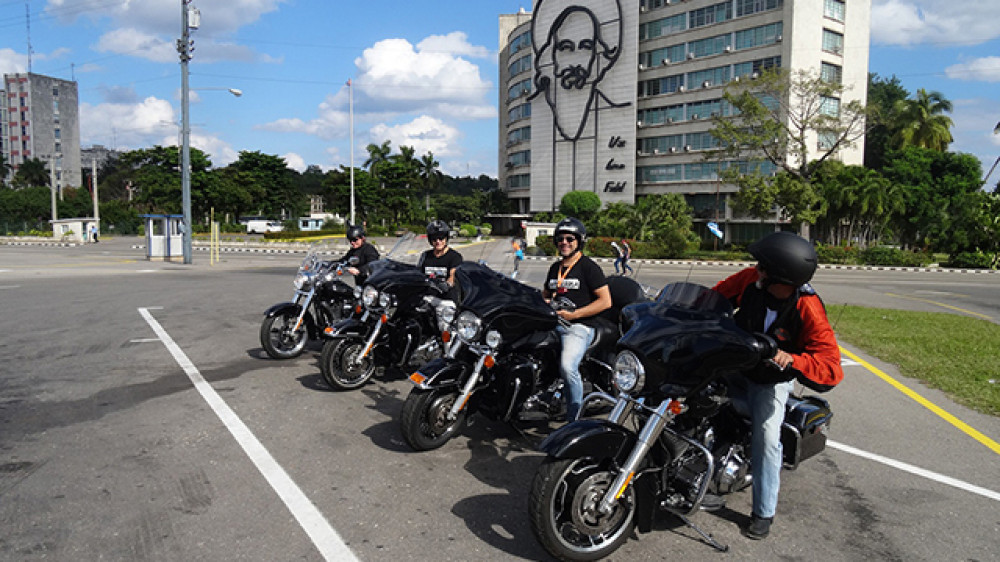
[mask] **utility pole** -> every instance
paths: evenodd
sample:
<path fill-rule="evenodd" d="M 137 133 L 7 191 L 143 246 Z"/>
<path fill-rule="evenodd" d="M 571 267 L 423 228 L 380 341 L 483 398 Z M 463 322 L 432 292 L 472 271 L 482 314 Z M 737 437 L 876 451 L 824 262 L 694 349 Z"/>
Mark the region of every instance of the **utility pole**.
<path fill-rule="evenodd" d="M 182 123 L 181 127 L 182 141 L 181 166 L 183 228 L 183 240 L 182 244 L 183 258 L 183 263 L 188 264 L 192 263 L 192 233 L 193 227 L 191 213 L 190 172 L 190 143 L 188 66 L 193 50 L 193 43 L 190 38 L 191 29 L 197 29 L 200 24 L 200 12 L 195 8 L 189 8 L 190 0 L 181 0 L 182 16 L 182 36 L 177 42 L 177 49 L 180 55 L 181 73 L 181 105 Z"/>

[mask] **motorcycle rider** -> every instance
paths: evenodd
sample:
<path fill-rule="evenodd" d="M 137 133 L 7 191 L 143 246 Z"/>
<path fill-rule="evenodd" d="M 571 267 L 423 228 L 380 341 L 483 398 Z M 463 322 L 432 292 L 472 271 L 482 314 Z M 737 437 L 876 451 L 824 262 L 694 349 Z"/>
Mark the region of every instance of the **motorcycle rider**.
<path fill-rule="evenodd" d="M 560 259 L 549 268 L 543 288 L 543 295 L 548 301 L 557 296 L 566 297 L 576 305 L 576 310 L 558 310 L 557 315 L 571 323 L 568 327 L 560 325 L 557 329 L 561 337 L 562 345 L 560 363 L 560 371 L 564 382 L 567 407 L 566 414 L 567 421 L 573 421 L 578 417 L 583 401 L 583 382 L 578 368 L 595 335 L 594 323 L 596 315 L 612 306 L 612 300 L 605 276 L 600 266 L 582 253 L 587 234 L 584 224 L 576 218 L 568 217 L 558 223 L 553 237 Z"/>
<path fill-rule="evenodd" d="M 747 249 L 757 261 L 756 266 L 742 270 L 719 282 L 713 289 L 729 299 L 738 310 L 735 315 L 736 324 L 749 332 L 763 332 L 774 338 L 779 349 L 773 359 L 732 380 L 731 395 L 738 400 L 745 396 L 752 419 L 752 474 L 753 510 L 749 524 L 742 530 L 745 536 L 757 540 L 767 537 L 776 511 L 782 464 L 781 428 L 787 400 L 796 379 L 805 386 L 820 391 L 829 390 L 843 379 L 838 345 L 821 300 L 809 284 L 817 268 L 817 255 L 810 242 L 790 232 L 775 232 L 751 244 Z"/>
<path fill-rule="evenodd" d="M 427 239 L 432 248 L 422 253 L 416 266 L 421 269 L 431 278 L 444 279 L 453 287 L 455 283 L 455 268 L 462 263 L 463 258 L 460 253 L 449 247 L 450 227 L 443 220 L 433 220 L 426 226 Z"/>
<path fill-rule="evenodd" d="M 348 228 L 345 236 L 349 243 L 350 248 L 347 252 L 339 261 L 344 262 L 355 256 L 359 259 L 358 263 L 347 267 L 345 270 L 354 275 L 356 285 L 361 286 L 368 276 L 368 269 L 366 265 L 379 259 L 379 252 L 374 246 L 366 241 L 366 233 L 363 227 L 358 225 L 353 225 Z"/>

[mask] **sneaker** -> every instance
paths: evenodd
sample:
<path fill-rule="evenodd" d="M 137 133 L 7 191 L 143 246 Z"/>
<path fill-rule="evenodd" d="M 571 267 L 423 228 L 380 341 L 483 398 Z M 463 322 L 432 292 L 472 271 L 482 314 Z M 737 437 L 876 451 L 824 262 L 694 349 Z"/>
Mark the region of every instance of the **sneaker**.
<path fill-rule="evenodd" d="M 749 523 L 743 530 L 743 535 L 754 540 L 760 540 L 767 537 L 769 533 L 773 518 L 758 517 L 757 515 L 753 514 Z"/>
<path fill-rule="evenodd" d="M 706 511 L 716 511 L 725 507 L 726 505 L 725 499 L 718 495 L 706 492 L 700 504 L 700 509 Z"/>

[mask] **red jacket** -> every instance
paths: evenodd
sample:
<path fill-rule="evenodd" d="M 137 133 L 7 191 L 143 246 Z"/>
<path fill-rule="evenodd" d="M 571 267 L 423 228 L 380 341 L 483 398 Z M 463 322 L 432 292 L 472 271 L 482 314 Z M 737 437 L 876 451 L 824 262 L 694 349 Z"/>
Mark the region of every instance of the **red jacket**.
<path fill-rule="evenodd" d="M 797 371 L 796 375 L 803 384 L 815 390 L 824 391 L 830 390 L 843 379 L 839 347 L 827 317 L 824 305 L 808 284 L 798 289 L 798 297 L 796 304 L 799 322 L 793 323 L 793 332 L 784 346 L 779 340 L 779 346 L 794 357 L 791 366 Z M 713 289 L 729 299 L 738 308 L 746 292 L 759 278 L 756 268 L 747 268 L 719 282 Z"/>

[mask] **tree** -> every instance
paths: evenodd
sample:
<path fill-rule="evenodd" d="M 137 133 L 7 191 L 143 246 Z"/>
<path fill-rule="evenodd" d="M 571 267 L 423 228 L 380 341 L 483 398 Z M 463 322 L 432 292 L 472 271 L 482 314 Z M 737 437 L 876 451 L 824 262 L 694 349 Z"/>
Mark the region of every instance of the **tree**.
<path fill-rule="evenodd" d="M 952 104 L 939 91 L 928 92 L 921 87 L 914 98 L 896 101 L 891 119 L 893 134 L 890 145 L 896 149 L 914 146 L 944 152 L 953 140 L 950 129 L 954 122 L 943 113 L 952 112 Z"/>
<path fill-rule="evenodd" d="M 418 174 L 421 179 L 423 185 L 425 197 L 425 212 L 429 213 L 430 201 L 430 194 L 440 183 L 442 174 L 439 169 L 440 165 L 434 157 L 432 152 L 428 151 L 425 155 L 423 155 L 418 163 Z"/>
<path fill-rule="evenodd" d="M 620 202 L 610 203 L 605 210 L 596 216 L 595 235 L 628 238 L 645 242 L 655 242 L 663 247 L 666 255 L 679 256 L 699 242 L 692 230 L 692 210 L 681 194 L 664 194 L 641 197 L 634 206 Z"/>
<path fill-rule="evenodd" d="M 304 194 L 296 188 L 295 178 L 296 172 L 288 167 L 286 161 L 281 156 L 264 154 L 258 151 L 240 151 L 238 159 L 228 166 L 239 172 L 246 183 L 244 187 L 254 193 L 262 193 L 263 197 L 256 201 L 262 214 L 274 217 L 298 217 L 309 207 Z"/>
<path fill-rule="evenodd" d="M 756 79 L 733 82 L 725 89 L 724 98 L 733 108 L 733 116 L 715 116 L 711 133 L 719 142 L 720 149 L 708 153 L 705 159 L 720 161 L 725 158 L 737 158 L 736 163 L 723 166 L 723 179 L 740 187 L 737 205 L 762 218 L 770 216 L 773 205 L 781 205 L 791 221 L 797 223 L 812 223 L 823 213 L 822 200 L 815 192 L 810 180 L 816 165 L 831 158 L 840 150 L 852 146 L 864 135 L 867 111 L 859 101 L 841 102 L 846 87 L 840 83 L 828 82 L 808 71 L 789 72 L 776 69 L 766 71 Z M 763 167 L 744 163 L 757 161 L 768 163 L 778 172 L 772 177 L 762 171 Z M 814 160 L 812 148 L 818 144 L 822 147 Z"/>
<path fill-rule="evenodd" d="M 871 169 L 882 169 L 886 152 L 889 148 L 889 142 L 893 134 L 891 129 L 893 109 L 898 101 L 907 99 L 911 94 L 902 86 L 900 81 L 895 75 L 888 79 L 880 77 L 874 73 L 869 73 L 867 96 L 867 105 L 869 109 L 870 125 L 865 141 L 864 165 Z"/>
<path fill-rule="evenodd" d="M 20 189 L 28 187 L 49 187 L 51 182 L 48 166 L 45 162 L 37 158 L 29 158 L 22 162 L 19 167 L 13 178 L 12 183 L 15 188 Z"/>
<path fill-rule="evenodd" d="M 563 196 L 560 203 L 559 210 L 562 213 L 569 216 L 573 216 L 585 221 L 601 209 L 602 203 L 600 196 L 593 192 L 589 191 L 570 191 Z"/>
<path fill-rule="evenodd" d="M 12 169 L 10 165 L 7 163 L 6 159 L 2 153 L 0 153 L 0 182 L 5 182 L 10 173 Z"/>
<path fill-rule="evenodd" d="M 367 158 L 362 167 L 367 169 L 374 178 L 379 179 L 381 170 L 384 163 L 388 162 L 391 151 L 391 141 L 387 140 L 380 145 L 372 143 L 368 144 L 366 148 L 369 154 L 368 160 Z"/>
<path fill-rule="evenodd" d="M 167 213 L 180 214 L 182 204 L 182 195 L 179 150 L 175 147 L 165 147 L 157 145 L 151 148 L 127 152 L 121 155 L 120 164 L 128 172 L 125 181 L 132 185 L 136 191 L 134 202 L 141 211 L 152 213 Z M 202 191 L 208 178 L 207 171 L 212 163 L 201 150 L 190 147 L 192 212 L 196 210 L 195 202 L 203 200 Z"/>

